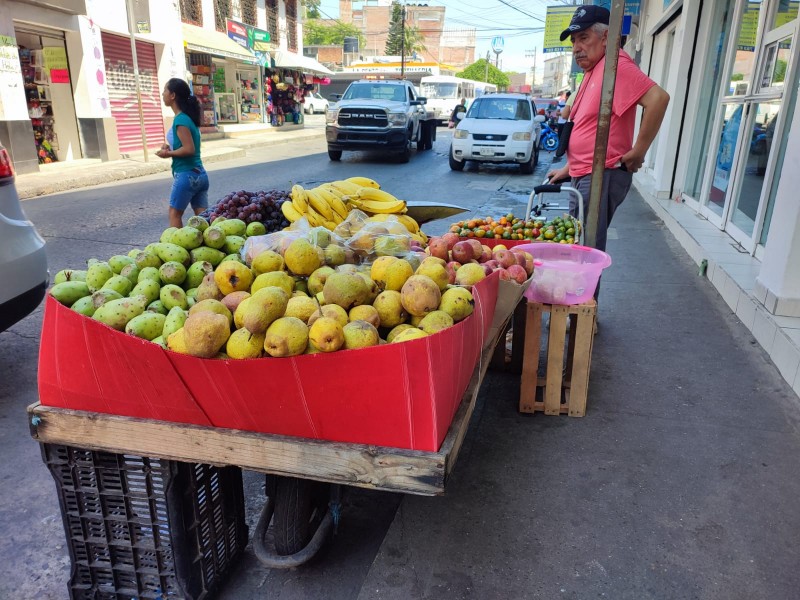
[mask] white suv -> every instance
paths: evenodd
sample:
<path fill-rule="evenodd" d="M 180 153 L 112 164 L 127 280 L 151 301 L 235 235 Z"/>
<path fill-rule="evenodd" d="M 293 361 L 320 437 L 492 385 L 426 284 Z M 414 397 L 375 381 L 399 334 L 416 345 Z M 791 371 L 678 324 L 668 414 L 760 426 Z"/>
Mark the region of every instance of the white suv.
<path fill-rule="evenodd" d="M 33 225 L 27 218 L 23 212 L 16 189 L 14 173 L 10 157 L 6 149 L 0 144 L 0 280 L 3 284 L 0 288 L 0 333 L 29 314 L 38 306 L 45 294 L 49 278 L 44 240 L 39 235 Z"/>
<path fill-rule="evenodd" d="M 304 110 L 307 114 L 324 113 L 327 111 L 329 103 L 318 93 L 306 92 L 304 99 Z"/>
<path fill-rule="evenodd" d="M 528 95 L 516 93 L 500 93 L 485 95 L 475 99 L 467 112 L 458 114 L 460 120 L 453 133 L 453 139 L 449 155 L 449 162 L 451 170 L 462 171 L 467 160 L 497 163 L 516 163 L 520 165 L 520 171 L 525 174 L 531 174 L 538 163 L 539 145 L 541 127 L 544 117 L 536 114 L 536 108 Z"/>

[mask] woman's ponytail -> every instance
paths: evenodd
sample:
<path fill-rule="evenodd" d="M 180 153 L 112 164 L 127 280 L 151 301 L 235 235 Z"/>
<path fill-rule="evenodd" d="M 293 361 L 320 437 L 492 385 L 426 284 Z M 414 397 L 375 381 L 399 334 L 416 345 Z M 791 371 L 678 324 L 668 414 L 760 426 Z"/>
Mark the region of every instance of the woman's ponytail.
<path fill-rule="evenodd" d="M 199 127 L 201 123 L 200 115 L 201 107 L 197 98 L 191 94 L 189 86 L 184 80 L 177 78 L 172 78 L 167 83 L 167 89 L 171 92 L 175 94 L 175 98 L 179 108 L 184 113 L 193 121 L 195 125 Z"/>

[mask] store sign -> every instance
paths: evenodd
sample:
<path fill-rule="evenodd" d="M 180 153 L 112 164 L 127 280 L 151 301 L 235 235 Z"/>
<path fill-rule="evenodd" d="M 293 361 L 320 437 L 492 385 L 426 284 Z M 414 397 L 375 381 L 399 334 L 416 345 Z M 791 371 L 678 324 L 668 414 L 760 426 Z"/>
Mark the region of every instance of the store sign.
<path fill-rule="evenodd" d="M 267 52 L 271 49 L 269 32 L 226 18 L 228 37 L 243 47 L 253 51 Z"/>
<path fill-rule="evenodd" d="M 23 81 L 16 38 L 9 36 L 0 36 L 0 118 L 7 120 L 23 120 L 28 118 L 28 114 L 25 99 Z"/>
<path fill-rule="evenodd" d="M 89 91 L 85 96 L 88 107 L 87 111 L 80 110 L 78 116 L 109 118 L 111 114 L 110 104 L 105 67 L 105 59 L 103 51 L 100 28 L 86 16 L 77 16 L 79 26 L 80 36 L 84 59 L 84 65 L 83 70 L 86 75 L 86 80 Z"/>
<path fill-rule="evenodd" d="M 247 26 L 243 24 L 226 18 L 227 26 L 227 33 L 228 37 L 244 48 L 248 48 L 248 39 Z"/>
<path fill-rule="evenodd" d="M 561 34 L 569 25 L 576 8 L 573 6 L 560 5 L 547 7 L 546 14 L 543 49 L 543 53 L 558 52 L 572 52 L 572 45 L 568 38 L 563 42 L 559 39 Z"/>
<path fill-rule="evenodd" d="M 43 55 L 44 67 L 49 70 L 56 69 L 68 69 L 66 52 L 63 47 L 44 47 L 42 51 Z"/>
<path fill-rule="evenodd" d="M 747 3 L 744 14 L 742 16 L 741 25 L 737 42 L 737 50 L 748 51 L 752 52 L 755 51 L 755 47 L 758 29 L 758 24 L 760 8 L 760 3 L 751 1 Z"/>
<path fill-rule="evenodd" d="M 69 71 L 66 69 L 50 69 L 50 82 L 53 84 L 66 84 L 70 83 L 69 75 Z"/>

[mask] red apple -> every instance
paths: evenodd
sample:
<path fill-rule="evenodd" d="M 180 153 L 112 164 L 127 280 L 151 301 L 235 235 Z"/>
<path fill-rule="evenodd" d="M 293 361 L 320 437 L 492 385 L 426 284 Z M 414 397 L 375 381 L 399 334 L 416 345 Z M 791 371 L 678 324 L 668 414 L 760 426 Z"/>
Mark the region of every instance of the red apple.
<path fill-rule="evenodd" d="M 460 263 L 456 261 L 451 261 L 447 263 L 446 268 L 452 268 L 455 272 L 459 268 L 461 267 L 461 263 Z"/>
<path fill-rule="evenodd" d="M 529 276 L 533 274 L 534 268 L 534 259 L 532 255 L 528 252 L 524 252 L 524 265 L 521 260 L 520 263 L 525 269 Z"/>
<path fill-rule="evenodd" d="M 448 250 L 452 250 L 455 244 L 459 242 L 459 236 L 455 233 L 449 232 L 440 237 L 447 243 Z"/>
<path fill-rule="evenodd" d="M 461 266 L 459 263 L 453 262 L 449 262 L 445 268 L 448 275 L 448 279 L 450 284 L 455 284 L 456 278 L 456 272 L 457 268 Z"/>
<path fill-rule="evenodd" d="M 484 268 L 483 269 L 487 276 L 491 275 L 494 270 L 493 268 L 484 263 L 480 265 Z"/>
<path fill-rule="evenodd" d="M 478 258 L 479 262 L 484 263 L 490 260 L 492 260 L 493 256 L 492 250 L 486 246 L 482 246 L 482 255 Z"/>
<path fill-rule="evenodd" d="M 483 252 L 483 246 L 479 240 L 474 238 L 471 238 L 465 241 L 472 246 L 473 250 L 473 257 L 477 259 L 480 258 Z"/>
<path fill-rule="evenodd" d="M 509 272 L 509 271 L 504 268 L 499 268 L 494 271 L 499 272 L 501 281 L 510 281 L 512 278 Z"/>
<path fill-rule="evenodd" d="M 430 255 L 446 261 L 448 258 L 448 242 L 441 237 L 429 239 L 428 247 Z"/>
<path fill-rule="evenodd" d="M 452 258 L 456 261 L 462 264 L 468 262 L 474 258 L 474 253 L 472 245 L 467 241 L 460 241 L 453 246 L 452 251 Z"/>
<path fill-rule="evenodd" d="M 501 267 L 507 268 L 517 263 L 513 253 L 507 250 L 500 250 L 495 252 L 494 253 L 494 260 L 497 260 Z"/>
<path fill-rule="evenodd" d="M 499 264 L 497 260 L 492 259 L 484 263 L 485 264 L 490 266 L 494 269 L 499 268 L 500 265 Z"/>
<path fill-rule="evenodd" d="M 507 270 L 507 272 L 513 280 L 520 284 L 524 283 L 527 279 L 528 275 L 524 267 L 520 265 L 511 265 Z"/>

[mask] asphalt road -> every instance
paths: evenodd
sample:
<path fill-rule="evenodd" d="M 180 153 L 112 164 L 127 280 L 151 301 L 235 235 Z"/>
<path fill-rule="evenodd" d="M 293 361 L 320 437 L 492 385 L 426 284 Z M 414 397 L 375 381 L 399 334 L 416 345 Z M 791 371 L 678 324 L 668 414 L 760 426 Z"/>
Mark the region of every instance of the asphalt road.
<path fill-rule="evenodd" d="M 42 462 L 37 444 L 30 438 L 24 407 L 37 400 L 36 380 L 41 308 L 0 336 L 0 479 L 3 485 L 0 502 L 0 561 L 3 565 L 0 581 L 0 599 L 41 600 L 68 598 L 69 560 L 53 481 Z M 522 211 L 531 187 L 543 178 L 549 157 L 544 153 L 534 176 L 521 176 L 515 166 L 469 166 L 462 174 L 450 171 L 447 161 L 450 132 L 441 128 L 433 151 L 415 154 L 408 164 L 399 164 L 380 155 L 347 152 L 340 163 L 329 162 L 323 140 L 249 149 L 247 158 L 209 165 L 212 201 L 233 190 L 287 189 L 294 183 L 309 185 L 356 175 L 370 176 L 399 197 L 410 200 L 430 200 L 462 205 L 475 214 L 504 214 L 512 210 Z M 63 268 L 82 268 L 89 257 L 104 258 L 156 241 L 167 224 L 167 199 L 171 181 L 168 173 L 24 201 L 24 210 L 46 240 L 51 274 Z M 245 600 L 252 598 L 341 600 L 356 598 L 401 500 L 400 495 L 352 490 L 345 495 L 342 523 L 337 536 L 317 561 L 297 571 L 271 571 L 261 567 L 248 547 L 247 555 L 219 598 Z M 248 472 L 245 478 L 248 518 L 252 533 L 263 499 L 263 476 Z M 424 227 L 428 234 L 444 233 L 450 222 L 435 222 Z"/>

